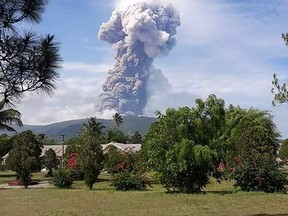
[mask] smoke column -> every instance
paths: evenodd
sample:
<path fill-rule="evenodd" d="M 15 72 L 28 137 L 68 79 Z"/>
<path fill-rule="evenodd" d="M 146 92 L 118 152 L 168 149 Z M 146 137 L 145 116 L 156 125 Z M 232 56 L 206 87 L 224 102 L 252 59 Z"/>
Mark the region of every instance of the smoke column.
<path fill-rule="evenodd" d="M 124 10 L 116 9 L 112 14 L 109 21 L 101 25 L 98 35 L 99 39 L 109 42 L 116 51 L 116 62 L 113 68 L 108 71 L 108 76 L 102 87 L 103 91 L 100 96 L 100 102 L 99 111 L 112 110 L 122 113 L 131 113 L 137 115 L 142 115 L 147 101 L 147 83 L 149 79 L 152 64 L 155 57 L 168 55 L 170 51 L 176 43 L 175 34 L 176 36 L 176 29 L 180 24 L 179 14 L 175 10 L 171 4 L 165 5 L 142 3 L 137 3 L 128 7 Z"/>

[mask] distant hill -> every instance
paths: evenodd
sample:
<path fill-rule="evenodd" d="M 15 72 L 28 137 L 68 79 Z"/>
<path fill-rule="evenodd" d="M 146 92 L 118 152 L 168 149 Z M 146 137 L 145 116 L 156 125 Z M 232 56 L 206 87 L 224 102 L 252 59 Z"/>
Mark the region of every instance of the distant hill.
<path fill-rule="evenodd" d="M 30 130 L 38 134 L 44 134 L 49 137 L 57 141 L 61 141 L 62 139 L 61 135 L 64 134 L 66 139 L 77 136 L 79 134 L 79 130 L 82 128 L 84 123 L 88 121 L 88 119 L 80 119 L 76 120 L 72 120 L 55 123 L 50 124 L 46 125 L 24 125 L 21 127 L 15 126 L 16 132 L 21 132 L 26 130 Z M 121 125 L 121 129 L 126 132 L 132 134 L 137 130 L 142 136 L 146 133 L 149 127 L 153 122 L 157 121 L 157 118 L 149 117 L 127 116 L 123 116 L 123 124 Z M 112 120 L 101 119 L 97 119 L 97 121 L 102 123 L 105 127 L 106 130 L 114 126 L 114 121 Z M 4 133 L 6 132 L 1 132 Z"/>

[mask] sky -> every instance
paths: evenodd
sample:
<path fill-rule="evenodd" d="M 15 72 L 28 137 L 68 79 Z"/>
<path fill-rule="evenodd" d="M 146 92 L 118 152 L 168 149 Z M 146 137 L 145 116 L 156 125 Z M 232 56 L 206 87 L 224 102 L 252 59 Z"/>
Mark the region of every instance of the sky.
<path fill-rule="evenodd" d="M 154 83 L 153 95 L 149 99 L 144 114 L 148 116 L 154 116 L 155 110 L 165 111 L 169 107 L 194 106 L 196 98 L 206 99 L 210 94 L 214 94 L 218 97 L 224 99 L 227 106 L 231 104 L 238 105 L 243 108 L 257 108 L 261 110 L 271 110 L 275 122 L 283 137 L 288 137 L 288 104 L 273 107 L 271 102 L 273 98 L 271 81 L 273 74 L 277 74 L 281 82 L 288 82 L 288 49 L 281 38 L 281 34 L 288 32 L 288 0 L 162 0 L 162 3 L 172 3 L 179 12 L 182 25 L 177 29 L 177 43 L 168 56 L 155 58 L 154 66 L 161 70 L 165 78 L 163 83 Z M 132 4 L 138 0 L 60 0 L 50 0 L 45 12 L 41 23 L 36 26 L 29 26 L 29 28 L 41 35 L 54 34 L 60 43 L 61 55 L 63 59 L 62 67 L 59 71 L 61 77 L 56 81 L 57 88 L 52 96 L 41 97 L 35 93 L 28 93 L 18 106 L 24 124 L 45 124 L 94 116 L 101 117 L 112 117 L 112 113 L 105 113 L 105 116 L 98 116 L 96 109 L 99 95 L 102 91 L 101 87 L 107 76 L 107 71 L 113 67 L 115 60 L 115 53 L 111 45 L 98 39 L 98 32 L 102 23 L 108 21 L 115 7 L 125 8 L 128 4 Z"/>

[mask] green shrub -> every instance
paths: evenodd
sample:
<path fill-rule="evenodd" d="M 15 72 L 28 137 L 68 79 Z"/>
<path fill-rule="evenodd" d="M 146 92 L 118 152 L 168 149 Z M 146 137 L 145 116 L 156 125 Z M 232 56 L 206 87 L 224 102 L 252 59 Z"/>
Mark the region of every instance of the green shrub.
<path fill-rule="evenodd" d="M 191 140 L 183 139 L 180 143 L 169 150 L 166 155 L 166 161 L 160 173 L 160 181 L 163 186 L 169 191 L 174 191 L 187 193 L 200 192 L 202 188 L 206 186 L 209 182 L 209 178 L 210 170 L 212 166 L 212 160 L 213 152 L 206 146 L 195 145 Z"/>
<path fill-rule="evenodd" d="M 251 157 L 246 159 L 245 161 L 239 163 L 235 170 L 233 177 L 236 182 L 234 187 L 240 187 L 244 191 L 262 191 L 270 193 L 277 192 L 286 192 L 287 188 L 286 189 L 287 181 L 286 177 L 284 174 L 279 168 L 275 159 L 270 156 L 265 155 L 261 158 L 256 159 Z"/>
<path fill-rule="evenodd" d="M 65 169 L 62 168 L 56 171 L 55 171 L 54 175 L 52 179 L 52 183 L 57 187 L 62 188 L 70 188 L 73 182 L 73 180 L 71 176 L 69 171 Z"/>
<path fill-rule="evenodd" d="M 151 188 L 151 180 L 144 174 L 146 170 L 144 166 L 138 161 L 138 153 L 134 153 L 129 151 L 127 152 L 119 152 L 115 149 L 110 149 L 108 157 L 106 161 L 108 165 L 107 168 L 109 172 L 113 174 L 112 185 L 118 190 L 140 190 L 145 189 L 148 184 Z"/>
<path fill-rule="evenodd" d="M 147 184 L 151 186 L 150 183 L 150 181 L 145 175 L 137 173 L 129 172 L 119 172 L 113 176 L 112 185 L 118 190 L 142 190 L 146 188 Z"/>

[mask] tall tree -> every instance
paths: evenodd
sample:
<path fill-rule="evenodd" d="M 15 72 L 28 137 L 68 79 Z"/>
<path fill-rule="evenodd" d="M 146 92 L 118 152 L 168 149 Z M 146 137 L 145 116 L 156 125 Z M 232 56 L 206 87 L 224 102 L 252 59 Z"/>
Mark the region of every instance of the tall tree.
<path fill-rule="evenodd" d="M 80 167 L 84 174 L 84 178 L 87 188 L 91 190 L 92 189 L 95 182 L 96 182 L 101 170 L 103 167 L 104 158 L 101 144 L 97 138 L 88 134 L 84 134 L 83 136 L 82 134 L 83 141 L 80 146 L 79 150 L 79 154 L 78 156 Z"/>
<path fill-rule="evenodd" d="M 122 117 L 120 113 L 116 112 L 113 116 L 114 122 L 118 128 L 119 128 L 119 127 L 123 122 L 123 121 Z"/>
<path fill-rule="evenodd" d="M 104 132 L 102 132 L 105 127 L 101 122 L 97 122 L 96 117 L 92 117 L 88 119 L 88 122 L 83 124 L 82 133 L 85 134 L 91 135 L 96 137 L 99 138 L 102 134 Z"/>
<path fill-rule="evenodd" d="M 280 135 L 274 122 L 272 116 L 269 112 L 265 111 L 261 111 L 257 109 L 242 109 L 239 107 L 230 106 L 226 112 L 226 124 L 224 136 L 222 136 L 227 151 L 228 161 L 236 156 L 240 156 L 241 157 L 246 156 L 248 152 L 253 151 L 253 154 L 257 152 L 260 154 L 267 153 L 271 154 L 275 156 L 277 151 L 279 147 L 279 137 Z"/>
<path fill-rule="evenodd" d="M 53 169 L 56 169 L 58 166 L 60 162 L 57 157 L 57 156 L 55 152 L 55 151 L 51 148 L 47 150 L 44 155 L 44 164 L 48 171 L 47 176 L 51 177 L 52 175 L 53 177 Z"/>
<path fill-rule="evenodd" d="M 277 151 L 279 147 L 279 133 L 273 121 L 273 119 L 270 113 L 266 111 L 262 111 L 255 109 L 244 110 L 239 107 L 230 106 L 226 113 L 226 129 L 224 137 L 228 137 L 228 139 L 223 139 L 223 142 L 226 143 L 227 150 L 226 165 L 230 170 L 234 170 L 231 175 L 235 181 L 235 186 L 239 187 L 243 190 L 248 191 L 264 191 L 266 192 L 285 191 L 286 180 L 276 161 Z"/>
<path fill-rule="evenodd" d="M 288 160 L 288 139 L 286 139 L 282 141 L 281 146 L 279 152 L 279 156 L 283 161 L 284 159 L 287 164 Z"/>
<path fill-rule="evenodd" d="M 7 110 L 6 105 L 17 102 L 23 97 L 25 92 L 38 91 L 36 92 L 50 94 L 55 88 L 55 80 L 59 77 L 59 73 L 57 71 L 60 67 L 61 58 L 59 54 L 59 45 L 55 40 L 53 35 L 39 36 L 32 32 L 21 33 L 19 27 L 23 26 L 23 23 L 38 23 L 41 21 L 41 17 L 48 2 L 48 0 L 0 0 L 0 102 L 0 111 Z M 3 118 L 9 114 L 8 121 L 12 120 L 20 124 L 20 114 L 16 110 L 10 109 L 5 114 L 1 113 L 4 117 Z"/>
<path fill-rule="evenodd" d="M 41 161 L 40 156 L 42 152 L 42 145 L 37 136 L 32 133 L 32 131 L 25 131 L 17 135 L 15 135 L 15 139 L 13 141 L 13 146 L 6 161 L 7 168 L 15 171 L 22 182 L 25 188 L 27 188 L 31 177 L 31 173 L 37 171 L 41 170 Z"/>
<path fill-rule="evenodd" d="M 167 190 L 175 190 L 183 192 L 193 192 L 201 190 L 208 182 L 209 173 L 219 161 L 217 153 L 221 151 L 221 144 L 220 139 L 225 123 L 225 116 L 224 101 L 218 98 L 214 95 L 210 95 L 205 101 L 197 99 L 195 108 L 182 107 L 176 110 L 172 108 L 167 109 L 165 114 L 158 113 L 159 122 L 155 122 L 149 129 L 144 138 L 143 148 L 148 157 L 148 163 L 151 168 L 160 173 L 160 180 Z"/>

